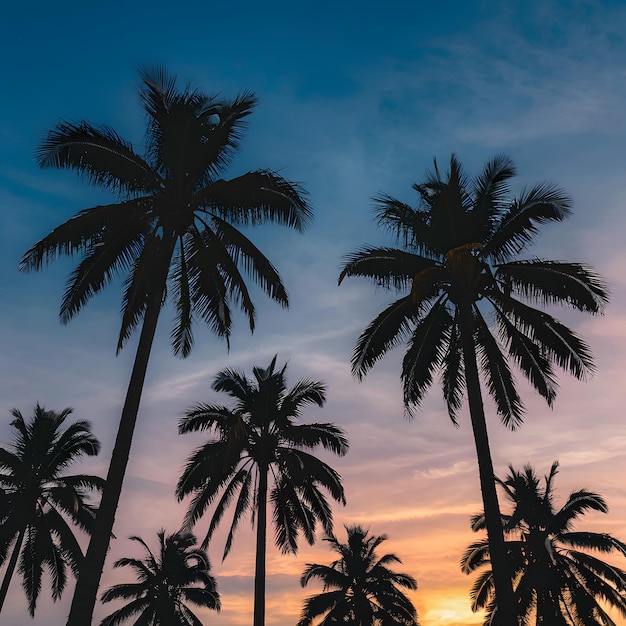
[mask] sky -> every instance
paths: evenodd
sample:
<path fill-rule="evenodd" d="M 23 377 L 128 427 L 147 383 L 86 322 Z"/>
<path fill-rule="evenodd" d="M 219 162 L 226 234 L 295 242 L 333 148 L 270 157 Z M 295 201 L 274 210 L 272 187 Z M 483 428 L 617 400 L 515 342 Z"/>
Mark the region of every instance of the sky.
<path fill-rule="evenodd" d="M 373 222 L 371 198 L 382 191 L 414 205 L 413 183 L 423 181 L 435 158 L 444 163 L 454 151 L 472 176 L 493 155 L 507 153 L 517 165 L 514 193 L 540 180 L 558 184 L 574 199 L 574 213 L 566 222 L 546 227 L 526 256 L 591 263 L 611 287 L 611 302 L 604 316 L 590 317 L 559 309 L 558 316 L 586 338 L 596 358 L 596 376 L 582 383 L 561 372 L 559 395 L 552 410 L 517 376 L 527 411 L 524 425 L 513 433 L 502 426 L 487 402 L 489 433 L 497 475 L 530 463 L 543 475 L 558 458 L 557 505 L 573 490 L 586 487 L 605 496 L 610 513 L 588 513 L 578 528 L 626 537 L 626 422 L 624 418 L 626 367 L 625 189 L 626 7 L 621 2 L 545 1 L 358 2 L 173 3 L 145 2 L 32 2 L 5 6 L 0 27 L 0 363 L 0 443 L 11 441 L 10 409 L 15 406 L 28 416 L 37 402 L 54 411 L 73 406 L 75 418 L 90 420 L 103 452 L 75 470 L 105 475 L 136 343 L 114 355 L 120 319 L 121 282 L 113 283 L 65 327 L 58 322 L 58 308 L 73 260 L 57 260 L 37 274 L 19 274 L 18 259 L 32 245 L 79 210 L 115 200 L 68 172 L 39 169 L 33 155 L 38 144 L 61 119 L 111 125 L 141 153 L 144 123 L 137 96 L 137 67 L 163 64 L 184 83 L 230 98 L 251 89 L 260 99 L 229 176 L 267 167 L 305 187 L 316 218 L 304 235 L 266 224 L 248 233 L 280 271 L 291 297 L 288 312 L 255 293 L 258 318 L 254 336 L 241 316 L 236 318 L 230 348 L 197 325 L 195 350 L 185 361 L 172 356 L 168 341 L 172 311 L 164 310 L 157 334 L 102 588 L 128 580 L 127 572 L 110 568 L 116 558 L 141 555 L 129 535 L 140 535 L 154 547 L 158 530 L 176 531 L 186 508 L 173 497 L 174 486 L 187 456 L 206 439 L 202 434 L 176 435 L 177 420 L 198 401 L 221 401 L 210 389 L 212 377 L 226 366 L 250 372 L 253 366 L 288 362 L 288 383 L 310 376 L 327 382 L 326 407 L 307 410 L 304 420 L 334 422 L 348 432 L 350 453 L 330 461 L 343 477 L 348 505 L 332 509 L 339 539 L 345 524 L 361 524 L 389 538 L 381 547 L 403 559 L 397 570 L 414 575 L 420 588 L 412 595 L 422 626 L 462 626 L 482 623 L 469 607 L 470 578 L 457 565 L 465 547 L 475 539 L 468 518 L 482 509 L 475 455 L 466 408 L 457 429 L 451 424 L 436 383 L 413 421 L 404 418 L 399 377 L 402 349 L 393 350 L 360 384 L 350 373 L 350 358 L 357 335 L 396 296 L 354 278 L 336 286 L 343 256 L 363 245 L 392 243 Z M 208 551 L 222 597 L 222 613 L 198 611 L 205 624 L 243 626 L 252 620 L 254 537 L 249 525 L 243 524 L 231 555 L 222 562 L 225 529 L 220 530 Z M 305 597 L 322 590 L 312 584 L 302 590 L 298 580 L 307 563 L 329 563 L 333 556 L 320 535 L 314 547 L 303 544 L 295 557 L 268 550 L 267 625 L 295 625 Z M 33 626 L 63 624 L 71 599 L 72 585 L 55 605 L 42 593 Z M 13 581 L 2 617 L 3 626 L 30 624 L 20 583 Z M 97 621 L 112 611 L 115 605 L 97 606 Z M 195 532 L 202 538 L 209 521 L 200 521 Z"/>

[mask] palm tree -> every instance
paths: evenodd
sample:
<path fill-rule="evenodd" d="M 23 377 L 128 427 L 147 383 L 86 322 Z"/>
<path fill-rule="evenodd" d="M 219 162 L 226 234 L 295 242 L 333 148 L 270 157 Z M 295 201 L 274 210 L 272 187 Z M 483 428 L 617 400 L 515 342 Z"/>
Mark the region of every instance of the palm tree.
<path fill-rule="evenodd" d="M 476 179 L 467 178 L 454 154 L 444 179 L 437 166 L 424 183 L 412 186 L 420 197 L 417 209 L 384 194 L 375 197 L 377 223 L 393 232 L 401 248 L 367 246 L 348 256 L 339 278 L 339 284 L 349 275 L 370 278 L 376 285 L 402 292 L 402 296 L 377 316 L 359 336 L 352 358 L 352 371 L 359 379 L 391 349 L 408 339 L 402 370 L 404 403 L 409 414 L 422 402 L 436 371 L 440 370 L 444 398 L 454 424 L 466 390 L 478 461 L 480 481 L 496 584 L 503 611 L 511 611 L 512 597 L 483 404 L 479 370 L 503 423 L 513 429 L 521 424 L 524 410 L 506 355 L 510 357 L 550 406 L 558 390 L 553 367 L 558 366 L 581 379 L 594 369 L 590 352 L 583 340 L 555 318 L 531 305 L 536 304 L 560 304 L 591 313 L 601 312 L 609 297 L 602 281 L 587 265 L 538 259 L 516 260 L 516 255 L 532 242 L 541 224 L 562 220 L 570 214 L 570 198 L 557 187 L 543 183 L 524 190 L 518 198 L 510 198 L 509 181 L 517 171 L 509 158 L 500 155 L 489 161 Z M 491 315 L 497 328 L 497 338 L 488 325 L 486 313 Z"/>
<path fill-rule="evenodd" d="M 602 603 L 617 608 L 626 618 L 626 572 L 586 552 L 590 550 L 606 554 L 616 551 L 626 556 L 626 544 L 606 533 L 583 532 L 571 530 L 577 518 L 588 511 L 609 512 L 606 503 L 600 495 L 583 489 L 570 493 L 564 505 L 558 510 L 554 504 L 553 480 L 558 471 L 558 462 L 554 462 L 542 486 L 533 468 L 527 464 L 521 473 L 509 467 L 510 472 L 504 481 L 497 480 L 513 507 L 512 513 L 502 517 L 513 563 L 512 573 L 519 615 L 526 624 L 548 624 L 558 626 L 605 626 L 613 623 L 603 608 Z M 471 592 L 473 611 L 487 608 L 486 624 L 497 626 L 505 623 L 498 619 L 492 573 L 489 568 L 480 574 Z M 489 565 L 489 544 L 480 540 L 469 547 L 461 561 L 462 570 L 468 574 Z M 484 515 L 474 517 L 472 527 L 474 531 L 484 529 Z"/>
<path fill-rule="evenodd" d="M 60 309 L 61 321 L 68 322 L 87 301 L 118 275 L 126 275 L 118 352 L 141 322 L 140 337 L 99 513 L 87 554 L 88 566 L 78 581 L 68 625 L 82 626 L 92 615 L 124 478 L 149 357 L 159 315 L 168 295 L 172 295 L 176 319 L 170 336 L 175 354 L 185 357 L 193 346 L 192 323 L 194 315 L 207 323 L 213 332 L 228 341 L 231 330 L 231 305 L 237 305 L 247 317 L 252 331 L 256 312 L 241 270 L 245 271 L 273 299 L 286 308 L 289 299 L 280 277 L 270 262 L 237 227 L 271 221 L 302 231 L 312 215 L 300 188 L 268 170 L 252 171 L 227 181 L 220 177 L 238 149 L 246 118 L 257 104 L 253 93 L 243 93 L 230 103 L 188 87 L 181 91 L 163 69 L 142 71 L 141 102 L 147 116 L 146 152 L 143 158 L 111 128 L 84 123 L 60 123 L 40 146 L 38 154 L 40 166 L 73 169 L 93 183 L 117 193 L 119 201 L 81 211 L 29 249 L 20 263 L 23 271 L 37 270 L 59 255 L 82 254 L 82 260 L 71 275 Z"/>
<path fill-rule="evenodd" d="M 138 582 L 118 584 L 105 591 L 101 597 L 102 603 L 120 599 L 131 600 L 122 607 L 103 619 L 100 626 L 117 626 L 137 616 L 136 625 L 149 624 L 153 626 L 200 626 L 200 620 L 189 608 L 186 603 L 219 611 L 221 607 L 215 579 L 210 573 L 209 558 L 204 550 L 195 548 L 196 538 L 190 533 L 178 532 L 166 537 L 165 530 L 158 532 L 159 552 L 156 557 L 141 537 L 135 536 L 129 538 L 138 542 L 145 548 L 145 559 L 123 558 L 116 561 L 114 567 L 130 566 L 134 571 Z"/>
<path fill-rule="evenodd" d="M 30 615 L 34 615 L 42 583 L 42 573 L 45 568 L 49 571 L 53 600 L 59 600 L 67 582 L 67 566 L 77 578 L 83 561 L 83 555 L 71 525 L 90 533 L 97 509 L 88 500 L 88 491 L 102 489 L 104 482 L 100 477 L 83 474 L 66 475 L 67 468 L 85 455 L 95 456 L 101 445 L 92 433 L 90 423 L 81 419 L 63 428 L 64 423 L 73 410 L 68 407 L 60 412 L 48 411 L 37 403 L 32 419 L 27 422 L 18 409 L 12 409 L 14 436 L 13 444 L 10 448 L 0 447 L 0 486 L 2 493 L 0 504 L 0 564 L 4 563 L 11 552 L 0 589 L 0 611 L 4 603 L 11 580 L 17 565 L 27 599 Z"/>
<path fill-rule="evenodd" d="M 179 433 L 203 430 L 212 431 L 215 436 L 194 452 L 187 462 L 176 489 L 178 500 L 193 494 L 185 520 L 186 528 L 192 527 L 212 503 L 216 504 L 202 547 L 206 547 L 230 504 L 235 502 L 232 522 L 222 558 L 229 554 L 236 527 L 249 510 L 257 529 L 256 545 L 254 608 L 254 626 L 263 626 L 265 609 L 265 573 L 268 494 L 272 505 L 276 544 L 283 553 L 296 553 L 300 531 L 309 544 L 314 544 L 316 523 L 320 522 L 327 533 L 332 532 L 332 512 L 325 496 L 320 488 L 326 489 L 335 501 L 346 504 L 340 474 L 308 451 L 320 446 L 338 455 L 344 455 L 348 449 L 348 442 L 342 430 L 330 423 L 296 424 L 304 405 L 315 404 L 322 407 L 325 402 L 325 387 L 320 381 L 301 379 L 289 390 L 286 385 L 286 365 L 276 370 L 276 355 L 267 368 L 253 367 L 253 380 L 237 370 L 225 369 L 214 378 L 212 389 L 230 395 L 235 401 L 234 406 L 200 404 L 186 413 L 179 424 Z"/>
<path fill-rule="evenodd" d="M 300 580 L 303 587 L 312 579 L 319 579 L 324 585 L 324 592 L 306 599 L 298 626 L 310 626 L 314 619 L 325 613 L 325 618 L 320 622 L 320 626 L 329 626 L 335 624 L 349 624 L 355 626 L 417 626 L 417 614 L 415 608 L 402 589 L 414 590 L 418 588 L 415 579 L 406 574 L 399 574 L 389 569 L 389 563 L 402 563 L 395 554 L 386 554 L 379 558 L 376 553 L 378 546 L 387 539 L 387 535 L 369 536 L 369 531 L 358 525 L 346 526 L 347 543 L 340 543 L 332 533 L 325 539 L 341 557 L 329 565 L 308 564 Z"/>

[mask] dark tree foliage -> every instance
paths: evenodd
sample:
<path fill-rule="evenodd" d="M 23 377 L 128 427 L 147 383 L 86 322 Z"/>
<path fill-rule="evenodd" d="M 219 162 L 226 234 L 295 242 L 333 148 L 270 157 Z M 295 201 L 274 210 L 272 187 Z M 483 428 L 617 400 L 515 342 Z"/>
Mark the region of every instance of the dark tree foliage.
<path fill-rule="evenodd" d="M 438 372 L 450 416 L 455 425 L 466 393 L 477 454 L 483 500 L 498 595 L 505 611 L 511 611 L 512 598 L 481 390 L 481 381 L 494 401 L 502 422 L 513 429 L 521 424 L 524 410 L 510 365 L 512 361 L 551 407 L 557 392 L 556 367 L 582 379 L 594 369 L 589 348 L 579 336 L 554 317 L 536 307 L 557 304 L 592 313 L 600 313 L 609 298 L 604 283 L 592 269 L 582 264 L 533 258 L 520 260 L 517 256 L 531 244 L 542 225 L 563 220 L 570 214 L 570 198 L 556 186 L 541 183 L 523 190 L 517 198 L 511 196 L 509 182 L 516 172 L 512 161 L 502 154 L 490 160 L 476 178 L 468 178 L 454 154 L 444 177 L 436 164 L 424 183 L 412 186 L 419 196 L 416 209 L 384 193 L 375 198 L 377 224 L 393 233 L 400 248 L 366 246 L 348 256 L 338 279 L 355 276 L 368 278 L 377 286 L 397 291 L 402 295 L 376 317 L 359 336 L 352 358 L 352 371 L 360 380 L 390 349 L 407 342 L 401 373 L 405 406 L 410 415 L 420 404 Z"/>
<path fill-rule="evenodd" d="M 162 529 L 158 534 L 159 550 L 155 555 L 141 537 L 134 536 L 130 538 L 141 544 L 145 551 L 145 558 L 123 558 L 116 561 L 113 567 L 129 567 L 134 571 L 136 582 L 117 584 L 105 591 L 101 599 L 104 603 L 116 600 L 127 600 L 126 604 L 102 620 L 100 626 L 118 626 L 131 620 L 135 626 L 147 625 L 154 626 L 200 626 L 200 620 L 186 604 L 190 604 L 219 611 L 221 607 L 215 579 L 210 573 L 210 563 L 205 551 L 195 547 L 196 539 L 191 533 L 178 532 L 167 536 Z"/>
<path fill-rule="evenodd" d="M 67 570 L 77 577 L 83 562 L 83 555 L 72 526 L 90 534 L 97 509 L 89 500 L 90 491 L 103 489 L 104 480 L 99 477 L 86 474 L 68 474 L 68 468 L 83 457 L 96 455 L 101 446 L 91 431 L 90 422 L 80 420 L 64 426 L 73 409 L 67 408 L 59 412 L 49 411 L 37 404 L 31 419 L 27 421 L 18 409 L 12 409 L 14 436 L 12 446 L 0 448 L 0 564 L 7 563 L 0 592 L 0 610 L 3 604 L 16 566 L 28 601 L 29 612 L 33 617 L 42 584 L 42 574 L 47 571 L 51 583 L 52 599 L 58 600 L 64 591 L 68 580 Z"/>
<path fill-rule="evenodd" d="M 207 545 L 228 509 L 232 508 L 232 520 L 224 551 L 224 558 L 229 554 L 236 529 L 246 514 L 250 513 L 257 529 L 256 548 L 254 615 L 254 626 L 264 625 L 266 532 L 268 497 L 271 505 L 276 545 L 284 552 L 296 553 L 301 533 L 309 544 L 314 544 L 317 522 L 328 534 L 332 532 L 332 512 L 324 492 L 328 492 L 335 501 L 346 504 L 340 474 L 310 452 L 320 446 L 338 455 L 344 455 L 348 449 L 348 443 L 343 431 L 331 423 L 298 423 L 303 407 L 311 404 L 321 406 L 325 404 L 325 386 L 319 380 L 301 379 L 289 390 L 286 383 L 286 365 L 277 370 L 275 356 L 267 368 L 254 367 L 252 379 L 237 370 L 225 369 L 216 376 L 212 386 L 213 390 L 228 394 L 234 402 L 230 405 L 200 404 L 188 412 L 178 425 L 181 433 L 203 430 L 211 432 L 213 437 L 189 458 L 177 486 L 176 492 L 179 499 L 192 495 L 185 523 L 190 529 L 213 504 L 212 516 L 203 544 Z"/>
<path fill-rule="evenodd" d="M 61 305 L 61 321 L 68 322 L 96 294 L 117 277 L 124 277 L 122 320 L 117 347 L 120 351 L 135 330 L 142 329 L 100 509 L 87 554 L 88 565 L 78 581 L 68 625 L 83 626 L 92 615 L 126 469 L 150 353 L 159 315 L 169 297 L 176 315 L 170 337 L 175 354 L 186 357 L 193 345 L 192 323 L 199 318 L 218 336 L 230 340 L 233 307 L 241 309 L 253 330 L 256 313 L 244 275 L 281 306 L 288 306 L 287 292 L 275 267 L 240 229 L 269 221 L 302 231 L 312 216 L 301 188 L 269 170 L 255 170 L 228 180 L 222 176 L 240 147 L 246 120 L 256 105 L 256 97 L 247 91 L 229 101 L 193 88 L 177 89 L 175 78 L 158 68 L 141 71 L 140 101 L 147 118 L 144 155 L 137 154 L 132 145 L 107 126 L 95 126 L 87 122 L 59 124 L 40 145 L 37 155 L 41 167 L 75 170 L 93 184 L 116 194 L 116 202 L 83 210 L 51 232 L 25 253 L 20 266 L 23 271 L 37 270 L 61 254 L 82 257 L 70 277 Z"/>
<path fill-rule="evenodd" d="M 387 539 L 386 535 L 373 536 L 360 525 L 346 526 L 348 542 L 342 543 L 332 534 L 325 539 L 340 557 L 329 565 L 308 564 L 301 578 L 301 585 L 305 586 L 312 580 L 316 579 L 323 583 L 324 592 L 306 599 L 298 626 L 310 626 L 316 618 L 324 615 L 318 626 L 348 625 L 355 626 L 417 626 L 417 611 L 403 590 L 417 590 L 416 580 L 408 575 L 395 572 L 388 567 L 393 563 L 402 563 L 395 554 L 376 555 L 376 549 Z"/>
<path fill-rule="evenodd" d="M 564 505 L 559 508 L 555 506 L 553 482 L 559 464 L 555 461 L 542 486 L 533 468 L 528 465 L 520 472 L 511 467 L 505 481 L 497 480 L 512 507 L 512 513 L 501 516 L 512 563 L 511 569 L 518 614 L 524 624 L 564 626 L 606 626 L 614 623 L 605 611 L 607 605 L 617 609 L 626 618 L 626 571 L 604 561 L 596 555 L 616 552 L 626 556 L 626 545 L 609 534 L 574 530 L 574 525 L 580 516 L 590 511 L 609 512 L 602 496 L 583 488 L 570 493 Z M 471 591 L 472 607 L 474 611 L 486 609 L 485 625 L 504 626 L 505 622 L 498 616 L 488 542 L 484 540 L 471 545 L 462 558 L 461 565 L 464 572 L 469 574 L 482 569 Z M 483 515 L 473 518 L 473 531 L 485 529 Z"/>

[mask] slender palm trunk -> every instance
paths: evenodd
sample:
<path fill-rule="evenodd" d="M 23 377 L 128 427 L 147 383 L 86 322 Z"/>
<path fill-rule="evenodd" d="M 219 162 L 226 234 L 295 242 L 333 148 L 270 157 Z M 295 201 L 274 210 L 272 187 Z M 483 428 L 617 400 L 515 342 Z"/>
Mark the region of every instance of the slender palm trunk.
<path fill-rule="evenodd" d="M 468 402 L 478 462 L 480 482 L 496 596 L 497 607 L 500 618 L 499 622 L 505 626 L 518 625 L 518 620 L 509 568 L 506 545 L 504 540 L 501 517 L 497 495 L 494 470 L 490 450 L 473 337 L 473 315 L 471 306 L 466 306 L 460 310 L 460 324 Z"/>
<path fill-rule="evenodd" d="M 88 549 L 75 589 L 67 626 L 90 626 L 99 586 L 112 532 L 129 456 L 151 349 L 157 325 L 174 243 L 165 242 L 160 268 L 156 269 L 154 289 L 148 300 L 132 372 L 121 416 L 116 439 L 98 512 L 94 524 Z"/>
<path fill-rule="evenodd" d="M 254 593 L 254 609 L 253 626 L 264 626 L 265 620 L 265 589 L 266 567 L 266 549 L 267 509 L 268 474 L 269 468 L 259 463 L 259 480 L 257 502 L 258 502 L 257 521 L 256 550 Z"/>
<path fill-rule="evenodd" d="M 20 531 L 6 570 L 0 589 L 0 612 L 1 612 L 5 601 L 10 583 L 17 563 L 20 551 L 26 531 L 25 525 Z"/>

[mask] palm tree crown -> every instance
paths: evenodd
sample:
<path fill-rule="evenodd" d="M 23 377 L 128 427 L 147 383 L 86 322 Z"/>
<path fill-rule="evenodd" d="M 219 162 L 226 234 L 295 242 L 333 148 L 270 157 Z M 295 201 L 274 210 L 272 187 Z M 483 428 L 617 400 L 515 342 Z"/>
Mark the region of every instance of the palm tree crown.
<path fill-rule="evenodd" d="M 117 584 L 103 593 L 101 600 L 105 602 L 121 599 L 131 601 L 102 620 L 101 626 L 117 626 L 137 616 L 135 624 L 149 624 L 153 626 L 199 626 L 200 620 L 189 608 L 186 603 L 219 611 L 221 607 L 215 579 L 210 573 L 210 565 L 206 551 L 194 547 L 196 540 L 192 534 L 180 532 L 166 536 L 162 529 L 158 534 L 159 552 L 155 555 L 141 537 L 133 536 L 132 540 L 139 542 L 145 550 L 145 559 L 123 558 L 115 562 L 114 567 L 129 566 L 135 573 L 137 582 Z"/>
<path fill-rule="evenodd" d="M 365 276 L 382 287 L 409 290 L 372 321 L 357 342 L 352 361 L 354 375 L 361 377 L 390 349 L 406 339 L 410 342 L 401 368 L 406 408 L 420 405 L 436 371 L 441 369 L 443 390 L 451 418 L 455 420 L 462 401 L 464 364 L 462 355 L 463 313 L 468 310 L 472 339 L 479 356 L 479 365 L 501 418 L 512 428 L 522 421 L 523 407 L 503 351 L 507 353 L 550 406 L 556 395 L 555 364 L 581 379 L 594 367 L 587 345 L 574 333 L 553 317 L 524 303 L 523 299 L 541 304 L 565 304 L 582 311 L 600 313 L 608 299 L 606 288 L 596 273 L 584 264 L 537 259 L 517 260 L 516 255 L 532 242 L 541 224 L 562 220 L 569 215 L 571 201 L 562 190 L 543 182 L 525 190 L 517 199 L 510 199 L 509 179 L 516 173 L 513 163 L 503 155 L 490 160 L 479 177 L 469 180 L 453 154 L 447 176 L 443 179 L 435 161 L 435 170 L 424 183 L 414 185 L 421 202 L 415 209 L 385 194 L 375 198 L 378 224 L 394 232 L 402 249 L 366 247 L 348 257 L 339 277 L 340 284 L 346 276 Z M 500 343 L 490 330 L 486 319 L 487 304 L 495 320 Z"/>
<path fill-rule="evenodd" d="M 401 563 L 400 559 L 392 553 L 378 557 L 375 550 L 387 539 L 386 535 L 373 536 L 360 525 L 347 526 L 347 543 L 340 543 L 332 533 L 326 539 L 341 557 L 328 565 L 308 564 L 301 578 L 303 588 L 311 580 L 317 578 L 324 584 L 324 590 L 321 594 L 308 598 L 305 602 L 298 626 L 310 626 L 315 618 L 327 614 L 318 625 L 327 626 L 342 624 L 350 624 L 354 626 L 417 626 L 417 614 L 415 608 L 402 589 L 415 590 L 417 586 L 415 579 L 408 575 L 394 572 L 387 567 L 391 563 Z"/>
<path fill-rule="evenodd" d="M 95 456 L 101 446 L 92 433 L 90 423 L 81 419 L 63 428 L 65 422 L 73 409 L 67 408 L 60 412 L 48 411 L 37 403 L 32 419 L 28 422 L 18 409 L 12 409 L 13 420 L 10 425 L 15 429 L 13 445 L 9 448 L 0 447 L 0 488 L 3 493 L 0 509 L 0 564 L 5 562 L 13 545 L 0 593 L 0 608 L 4 601 L 12 575 L 19 559 L 19 572 L 28 601 L 29 612 L 33 616 L 41 588 L 43 570 L 48 569 L 54 601 L 61 597 L 67 582 L 67 566 L 77 577 L 83 560 L 82 552 L 71 526 L 74 525 L 86 532 L 91 532 L 96 509 L 88 497 L 90 490 L 101 490 L 104 482 L 100 477 L 84 474 L 66 474 L 67 469 L 84 455 Z"/>
<path fill-rule="evenodd" d="M 626 556 L 626 544 L 608 534 L 572 530 L 576 520 L 587 511 L 608 512 L 607 506 L 602 496 L 584 489 L 573 491 L 561 508 L 555 507 L 553 481 L 559 464 L 555 461 L 542 486 L 533 468 L 527 465 L 520 473 L 512 468 L 504 481 L 497 480 L 513 507 L 512 513 L 502 516 L 513 566 L 512 572 L 519 613 L 525 624 L 550 624 L 556 626 L 588 626 L 614 624 L 605 611 L 607 604 L 616 608 L 626 617 L 626 571 L 607 563 L 587 552 L 592 551 L 607 554 L 615 551 Z M 495 596 L 491 569 L 485 569 L 476 581 L 471 592 L 473 611 L 487 608 L 486 624 L 501 625 L 495 609 Z M 462 570 L 468 574 L 489 565 L 489 547 L 487 541 L 479 541 L 469 547 L 461 561 Z M 484 515 L 473 518 L 473 531 L 484 529 Z"/>
<path fill-rule="evenodd" d="M 516 174 L 514 164 L 504 155 L 490 160 L 476 179 L 467 178 L 454 154 L 444 179 L 437 166 L 424 183 L 412 186 L 420 198 L 417 209 L 384 194 L 375 198 L 378 224 L 392 231 L 402 248 L 366 247 L 348 256 L 339 278 L 339 284 L 349 275 L 370 278 L 375 284 L 402 292 L 402 296 L 377 316 L 359 336 L 352 358 L 353 373 L 360 378 L 389 350 L 408 339 L 401 374 L 405 407 L 410 414 L 422 401 L 437 371 L 441 372 L 442 390 L 451 418 L 455 424 L 466 391 L 478 462 L 481 488 L 499 601 L 505 613 L 512 610 L 513 598 L 506 563 L 506 556 L 482 397 L 480 374 L 503 422 L 513 429 L 521 423 L 524 409 L 506 355 L 510 358 L 551 406 L 556 394 L 555 365 L 582 379 L 594 366 L 586 342 L 555 318 L 531 304 L 564 304 L 585 312 L 600 313 L 609 298 L 602 280 L 586 265 L 541 259 L 517 260 L 517 254 L 532 242 L 541 224 L 563 220 L 570 212 L 571 201 L 562 190 L 543 182 L 523 191 L 518 198 L 510 198 L 509 180 Z M 495 322 L 497 337 L 488 323 L 487 312 Z"/>
<path fill-rule="evenodd" d="M 122 487 L 154 336 L 162 308 L 170 295 L 176 319 L 170 335 L 174 352 L 185 357 L 192 349 L 194 316 L 207 323 L 212 332 L 229 341 L 233 306 L 241 308 L 253 330 L 256 312 L 243 274 L 247 273 L 272 299 L 287 307 L 287 292 L 276 269 L 238 227 L 272 221 L 302 231 L 312 216 L 300 187 L 268 170 L 255 170 L 229 180 L 220 178 L 238 149 L 245 124 L 257 101 L 253 94 L 245 92 L 229 102 L 190 87 L 180 90 L 163 69 L 142 71 L 141 103 L 148 119 L 144 156 L 109 127 L 86 123 L 60 123 L 42 143 L 37 154 L 41 166 L 76 170 L 91 182 L 117 194 L 117 202 L 85 209 L 52 231 L 24 254 L 20 267 L 24 271 L 36 270 L 59 255 L 83 255 L 70 277 L 59 314 L 65 323 L 81 310 L 87 301 L 117 276 L 125 276 L 121 326 L 117 344 L 118 352 L 137 327 L 142 327 L 99 513 L 87 554 L 89 565 L 78 580 L 68 626 L 82 626 L 92 615 Z"/>
<path fill-rule="evenodd" d="M 60 311 L 62 322 L 67 322 L 116 275 L 127 275 L 118 351 L 145 315 L 150 293 L 159 292 L 159 307 L 164 304 L 166 294 L 172 294 L 177 318 L 171 336 L 174 352 L 186 356 L 193 346 L 192 319 L 194 311 L 219 336 L 228 339 L 231 329 L 231 303 L 240 306 L 253 330 L 255 310 L 239 268 L 245 269 L 268 295 L 286 307 L 287 294 L 279 276 L 269 260 L 235 227 L 271 220 L 302 231 L 312 215 L 300 188 L 268 170 L 257 170 L 227 181 L 221 177 L 238 149 L 247 118 L 258 100 L 248 91 L 228 102 L 189 87 L 178 91 L 175 80 L 161 68 L 142 71 L 141 102 L 148 118 L 145 153 L 142 157 L 111 128 L 84 123 L 60 123 L 39 146 L 38 157 L 41 167 L 73 169 L 95 184 L 119 195 L 119 202 L 84 210 L 57 228 L 27 251 L 20 264 L 23 271 L 37 270 L 58 255 L 83 253 L 82 261 L 71 275 Z M 163 272 L 169 273 L 170 289 L 165 292 Z"/>
<path fill-rule="evenodd" d="M 186 525 L 191 528 L 214 502 L 215 507 L 203 544 L 207 545 L 229 506 L 234 503 L 233 516 L 224 551 L 224 559 L 231 549 L 234 533 L 243 516 L 250 510 L 257 527 L 257 556 L 255 578 L 255 626 L 262 624 L 265 574 L 266 514 L 268 494 L 272 505 L 276 545 L 284 552 L 297 552 L 300 531 L 310 545 L 314 542 L 316 522 L 320 522 L 327 533 L 332 532 L 332 512 L 322 489 L 326 490 L 337 502 L 346 503 L 339 473 L 308 451 L 320 445 L 338 455 L 346 454 L 348 444 L 343 431 L 331 423 L 295 423 L 305 405 L 324 406 L 326 389 L 320 381 L 301 379 L 289 390 L 286 385 L 286 366 L 277 370 L 275 356 L 267 368 L 254 367 L 252 379 L 237 371 L 226 368 L 215 377 L 212 387 L 215 391 L 226 393 L 234 399 L 234 406 L 200 404 L 188 412 L 178 425 L 181 433 L 200 430 L 210 430 L 216 435 L 193 454 L 188 461 L 176 489 L 178 499 L 193 494 L 186 518 Z M 274 480 L 268 484 L 268 475 Z"/>

